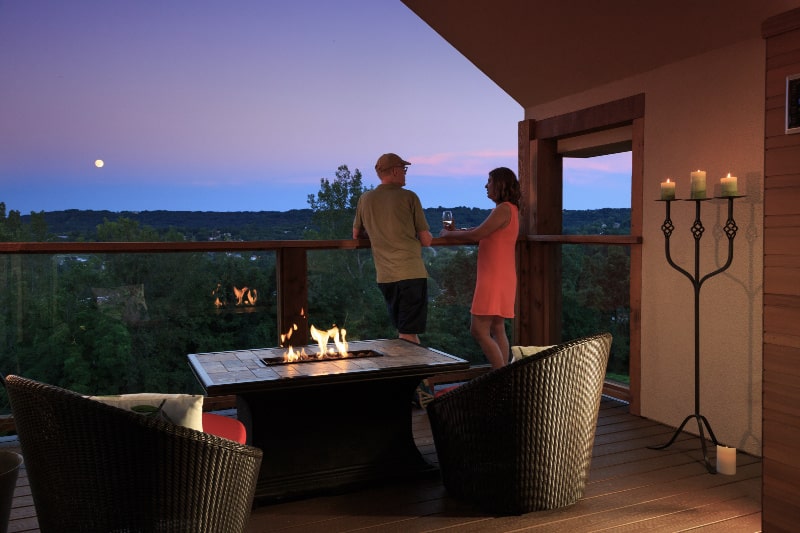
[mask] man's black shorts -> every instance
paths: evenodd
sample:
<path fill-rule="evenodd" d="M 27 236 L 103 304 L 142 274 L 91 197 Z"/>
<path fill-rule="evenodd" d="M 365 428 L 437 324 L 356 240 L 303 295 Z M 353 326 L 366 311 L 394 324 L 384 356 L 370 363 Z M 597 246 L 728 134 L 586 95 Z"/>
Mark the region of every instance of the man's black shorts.
<path fill-rule="evenodd" d="M 427 317 L 427 297 L 428 291 L 427 278 L 419 278 L 387 283 L 379 283 L 378 285 L 385 299 L 390 318 L 393 324 L 401 334 L 416 334 L 425 333 Z"/>

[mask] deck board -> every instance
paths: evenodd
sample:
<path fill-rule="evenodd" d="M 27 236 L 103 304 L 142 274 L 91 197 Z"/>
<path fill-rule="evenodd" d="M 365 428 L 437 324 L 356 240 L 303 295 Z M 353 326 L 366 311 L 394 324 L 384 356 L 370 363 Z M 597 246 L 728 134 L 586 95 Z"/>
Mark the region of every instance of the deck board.
<path fill-rule="evenodd" d="M 494 517 L 449 497 L 437 474 L 415 480 L 391 482 L 341 494 L 329 494 L 306 499 L 255 506 L 249 524 L 248 533 L 274 532 L 332 533 L 354 531 L 377 532 L 506 532 L 522 530 L 531 532 L 656 531 L 752 532 L 761 530 L 761 460 L 740 452 L 736 476 L 711 475 L 706 472 L 698 438 L 685 433 L 680 434 L 673 445 L 664 450 L 651 450 L 646 446 L 663 444 L 670 439 L 675 429 L 628 414 L 627 404 L 604 398 L 601 406 L 590 474 L 584 497 L 576 504 L 566 508 L 516 516 Z M 17 485 L 8 532 L 37 532 L 38 526 L 24 464 Z M 438 463 L 425 411 L 417 409 L 414 413 L 414 433 L 418 447 L 429 462 Z M 12 440 L 1 445 L 14 448 Z M 709 445 L 710 455 L 714 454 L 713 446 Z"/>

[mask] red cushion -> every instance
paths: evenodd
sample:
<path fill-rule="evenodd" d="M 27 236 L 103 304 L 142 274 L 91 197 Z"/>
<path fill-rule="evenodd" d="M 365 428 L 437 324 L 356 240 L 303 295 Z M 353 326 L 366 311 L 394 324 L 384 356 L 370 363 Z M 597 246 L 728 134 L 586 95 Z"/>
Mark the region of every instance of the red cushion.
<path fill-rule="evenodd" d="M 230 417 L 204 412 L 202 416 L 203 427 L 203 431 L 212 434 L 235 441 L 241 444 L 246 444 L 246 430 L 244 425 L 239 421 Z"/>
<path fill-rule="evenodd" d="M 452 385 L 441 389 L 436 391 L 434 395 L 437 398 L 445 393 L 450 391 L 456 388 L 461 385 L 460 383 L 458 384 Z"/>

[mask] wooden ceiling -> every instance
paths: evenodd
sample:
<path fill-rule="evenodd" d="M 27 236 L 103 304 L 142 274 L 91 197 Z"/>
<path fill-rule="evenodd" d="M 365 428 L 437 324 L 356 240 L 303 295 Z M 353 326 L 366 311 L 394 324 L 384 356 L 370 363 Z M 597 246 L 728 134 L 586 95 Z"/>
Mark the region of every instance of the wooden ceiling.
<path fill-rule="evenodd" d="M 414 12 L 521 105 L 526 108 L 551 101 L 721 47 L 761 36 L 761 24 L 765 19 L 800 6 L 799 0 L 401 0 Z"/>

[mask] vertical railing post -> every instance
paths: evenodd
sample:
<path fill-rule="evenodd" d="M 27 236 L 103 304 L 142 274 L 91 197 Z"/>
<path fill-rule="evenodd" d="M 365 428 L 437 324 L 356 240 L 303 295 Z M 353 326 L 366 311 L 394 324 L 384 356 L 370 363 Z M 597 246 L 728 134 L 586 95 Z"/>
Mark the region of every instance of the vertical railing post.
<path fill-rule="evenodd" d="M 525 302 L 526 308 L 522 310 L 515 324 L 519 329 L 515 342 L 522 344 L 555 344 L 561 340 L 561 247 L 557 244 L 527 243 L 520 246 L 521 257 L 519 263 L 523 276 L 518 276 L 518 295 L 521 302 Z M 520 226 L 523 238 L 529 235 L 556 235 L 562 233 L 562 191 L 561 186 L 562 160 L 557 151 L 557 142 L 552 139 L 532 139 L 526 140 L 525 136 L 531 136 L 535 130 L 529 123 L 527 128 L 520 127 L 520 145 L 527 147 L 528 166 L 521 167 L 522 213 Z"/>
<path fill-rule="evenodd" d="M 281 335 L 285 335 L 291 331 L 291 336 L 286 339 L 283 344 L 294 346 L 303 346 L 309 344 L 308 309 L 307 252 L 302 248 L 280 248 L 277 252 L 276 280 L 277 284 L 277 312 L 278 330 Z"/>

